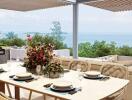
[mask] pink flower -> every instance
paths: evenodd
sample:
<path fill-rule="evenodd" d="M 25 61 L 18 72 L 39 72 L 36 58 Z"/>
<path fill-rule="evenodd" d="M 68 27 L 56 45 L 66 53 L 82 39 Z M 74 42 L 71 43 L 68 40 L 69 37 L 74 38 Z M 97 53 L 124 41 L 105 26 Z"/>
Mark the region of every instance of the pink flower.
<path fill-rule="evenodd" d="M 29 41 L 32 41 L 32 37 L 30 36 L 31 37 L 27 37 L 28 42 Z"/>

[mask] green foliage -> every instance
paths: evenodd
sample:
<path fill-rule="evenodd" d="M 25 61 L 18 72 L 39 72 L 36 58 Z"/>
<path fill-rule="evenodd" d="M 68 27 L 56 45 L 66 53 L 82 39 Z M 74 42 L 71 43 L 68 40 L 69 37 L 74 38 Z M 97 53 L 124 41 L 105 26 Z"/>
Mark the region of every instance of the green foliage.
<path fill-rule="evenodd" d="M 88 42 L 84 43 L 79 44 L 79 49 L 78 53 L 80 57 L 94 57 L 95 53 L 94 55 L 94 52 L 92 48 L 92 45 Z"/>
<path fill-rule="evenodd" d="M 25 41 L 22 39 L 17 37 L 15 38 L 11 40 L 10 39 L 9 46 L 16 46 L 21 47 L 25 45 Z"/>
<path fill-rule="evenodd" d="M 18 37 L 14 32 L 10 32 L 6 34 L 6 38 L 4 38 L 0 39 L 0 45 L 3 46 L 16 46 L 20 47 L 24 45 L 25 45 L 25 41 L 23 39 L 19 38 Z"/>
<path fill-rule="evenodd" d="M 118 55 L 119 55 L 132 56 L 132 47 L 130 47 L 126 45 L 125 45 L 122 47 L 118 48 L 118 52 L 117 50 Z"/>
<path fill-rule="evenodd" d="M 68 47 L 62 42 L 54 38 L 54 36 L 44 35 L 46 36 L 41 35 L 37 33 L 38 34 L 35 34 L 32 38 L 32 42 L 31 40 L 32 43 L 31 44 L 32 46 L 42 44 L 49 44 L 49 43 L 55 46 L 54 49 L 63 49 Z M 29 44 L 30 44 L 30 43 L 29 42 Z"/>
<path fill-rule="evenodd" d="M 62 42 L 54 38 L 54 36 L 52 36 L 46 35 L 46 37 L 45 35 L 43 39 L 45 44 L 49 44 L 50 43 L 54 45 L 55 47 L 55 49 L 62 49 L 67 48 L 66 44 L 65 44 Z"/>
<path fill-rule="evenodd" d="M 36 33 L 32 38 L 31 41 L 27 41 L 28 45 L 35 46 L 36 45 L 43 44 L 44 43 L 43 36 L 41 35 L 38 34 L 40 33 Z"/>
<path fill-rule="evenodd" d="M 110 55 L 116 54 L 117 48 L 115 43 L 114 42 L 108 43 L 105 42 L 107 41 L 100 41 L 102 42 L 98 41 L 95 41 L 94 44 L 92 44 L 88 42 L 79 44 L 79 56 L 84 57 L 98 57 Z"/>
<path fill-rule="evenodd" d="M 115 53 L 114 50 L 115 52 L 115 47 L 114 43 L 109 43 L 111 44 L 107 43 L 105 42 L 107 41 L 100 41 L 102 42 L 96 41 L 95 41 L 92 48 L 94 51 L 96 57 L 98 57 L 110 55 Z"/>
<path fill-rule="evenodd" d="M 8 39 L 12 39 L 17 38 L 17 35 L 13 32 L 8 32 L 6 35 L 7 40 Z"/>

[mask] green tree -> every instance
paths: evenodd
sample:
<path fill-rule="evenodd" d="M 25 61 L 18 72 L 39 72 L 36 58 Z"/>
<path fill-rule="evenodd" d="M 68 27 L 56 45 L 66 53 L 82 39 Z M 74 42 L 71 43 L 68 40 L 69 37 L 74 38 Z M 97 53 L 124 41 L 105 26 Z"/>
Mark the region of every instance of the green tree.
<path fill-rule="evenodd" d="M 62 42 L 54 38 L 54 36 L 45 35 L 43 39 L 44 41 L 44 43 L 49 44 L 50 43 L 54 45 L 56 47 L 53 49 L 62 49 L 67 48 L 66 44 L 65 44 Z"/>
<path fill-rule="evenodd" d="M 43 36 L 38 33 L 36 33 L 32 38 L 32 44 L 30 45 L 36 45 L 43 44 L 44 43 Z"/>
<path fill-rule="evenodd" d="M 126 45 L 123 46 L 118 48 L 118 52 L 117 50 L 118 55 L 131 56 L 132 56 L 132 47 L 130 47 Z"/>
<path fill-rule="evenodd" d="M 3 46 L 17 46 L 21 47 L 21 46 L 25 45 L 25 40 L 24 40 L 20 38 L 13 32 L 10 32 L 6 34 L 6 38 L 4 38 L 0 39 L 0 45 Z"/>
<path fill-rule="evenodd" d="M 87 42 L 85 43 L 80 43 L 79 46 L 78 55 L 81 57 L 94 57 L 95 55 L 93 51 L 91 43 Z"/>
<path fill-rule="evenodd" d="M 22 39 L 17 37 L 15 38 L 11 40 L 10 39 L 9 46 L 16 46 L 21 47 L 25 45 L 25 41 Z"/>
<path fill-rule="evenodd" d="M 54 45 L 56 47 L 53 49 L 63 49 L 68 47 L 63 43 L 63 42 L 58 40 L 53 37 L 55 36 L 44 35 L 46 36 L 41 35 L 38 33 L 37 33 L 32 37 L 32 41 L 29 41 L 28 45 L 29 44 L 32 46 L 45 44 L 49 44 L 49 43 Z"/>
<path fill-rule="evenodd" d="M 66 33 L 64 31 L 63 33 L 60 22 L 56 21 L 55 20 L 52 24 L 54 25 L 50 28 L 51 30 L 51 34 L 50 32 L 51 36 L 53 36 L 56 40 L 63 41 L 64 40 L 64 36 L 61 36 Z"/>
<path fill-rule="evenodd" d="M 9 39 L 13 39 L 17 37 L 17 35 L 13 32 L 9 32 L 6 34 L 6 38 Z"/>
<path fill-rule="evenodd" d="M 115 42 L 107 43 L 105 42 L 107 41 L 100 41 L 102 42 L 98 41 L 95 41 L 94 44 L 92 44 L 88 42 L 84 43 L 80 43 L 79 46 L 79 56 L 84 57 L 99 57 L 103 56 L 112 55 L 116 54 L 117 50 L 116 43 Z"/>

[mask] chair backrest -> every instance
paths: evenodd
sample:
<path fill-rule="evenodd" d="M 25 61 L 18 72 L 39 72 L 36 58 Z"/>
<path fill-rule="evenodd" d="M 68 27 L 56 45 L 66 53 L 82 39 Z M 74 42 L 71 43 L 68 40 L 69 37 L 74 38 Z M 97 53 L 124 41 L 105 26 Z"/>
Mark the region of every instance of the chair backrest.
<path fill-rule="evenodd" d="M 63 68 L 67 69 L 71 69 L 69 67 L 70 62 L 74 61 L 73 60 L 72 58 L 66 57 L 68 58 L 64 57 L 53 57 L 53 58 L 52 62 L 56 62 L 61 64 L 63 67 Z"/>
<path fill-rule="evenodd" d="M 70 69 L 69 64 L 74 60 L 72 59 L 60 59 L 61 61 L 62 66 L 67 69 Z"/>
<path fill-rule="evenodd" d="M 122 65 L 115 65 L 109 64 L 105 64 L 102 66 L 101 73 L 104 75 L 110 76 L 123 79 L 128 79 L 128 71 L 127 67 L 126 67 Z"/>
<path fill-rule="evenodd" d="M 77 70 L 77 67 L 80 66 L 81 67 L 81 71 L 85 72 L 86 71 L 90 70 L 90 64 L 85 61 L 73 60 L 69 65 L 70 69 L 73 70 Z"/>

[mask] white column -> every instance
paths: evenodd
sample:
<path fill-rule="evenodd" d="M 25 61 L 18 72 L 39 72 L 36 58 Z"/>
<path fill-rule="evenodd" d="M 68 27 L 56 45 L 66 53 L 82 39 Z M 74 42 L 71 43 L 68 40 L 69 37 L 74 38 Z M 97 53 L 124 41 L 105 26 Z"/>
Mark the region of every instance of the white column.
<path fill-rule="evenodd" d="M 74 3 L 76 4 L 73 4 L 73 58 L 77 59 L 78 57 L 78 3 Z"/>

